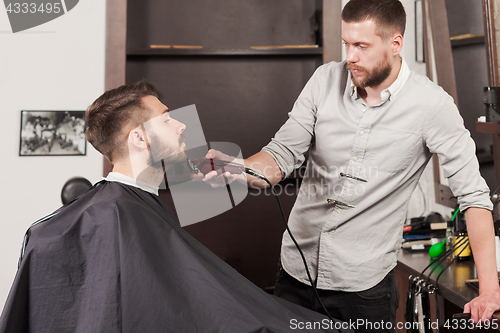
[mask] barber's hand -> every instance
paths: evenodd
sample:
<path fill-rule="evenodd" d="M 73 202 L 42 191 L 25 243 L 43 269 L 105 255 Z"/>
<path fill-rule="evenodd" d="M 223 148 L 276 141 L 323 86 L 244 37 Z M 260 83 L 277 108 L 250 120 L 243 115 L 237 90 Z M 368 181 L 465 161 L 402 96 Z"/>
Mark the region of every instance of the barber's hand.
<path fill-rule="evenodd" d="M 200 173 L 194 173 L 194 172 L 190 174 L 190 180 L 200 180 L 204 177 L 203 173 L 199 172 Z"/>
<path fill-rule="evenodd" d="M 464 313 L 471 313 L 471 318 L 476 324 L 480 319 L 483 324 L 486 320 L 490 320 L 494 312 L 500 310 L 500 288 L 495 289 L 497 290 L 491 291 L 486 291 L 481 294 L 477 297 L 472 300 L 464 306 Z"/>
<path fill-rule="evenodd" d="M 228 184 L 230 184 L 236 180 L 246 183 L 246 177 L 244 173 L 240 174 L 233 174 L 227 171 L 217 176 L 217 171 L 214 170 L 208 173 L 204 176 L 202 180 L 206 183 L 212 186 L 213 188 L 225 186 Z M 243 165 L 244 165 L 243 160 L 232 157 L 217 150 L 212 149 L 206 154 L 205 158 L 210 159 L 217 159 L 225 161 L 229 161 Z"/>

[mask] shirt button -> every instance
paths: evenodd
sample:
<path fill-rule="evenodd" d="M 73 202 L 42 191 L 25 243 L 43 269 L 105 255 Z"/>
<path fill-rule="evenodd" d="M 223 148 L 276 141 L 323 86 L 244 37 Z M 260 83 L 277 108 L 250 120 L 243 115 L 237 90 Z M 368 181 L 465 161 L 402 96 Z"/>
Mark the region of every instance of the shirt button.
<path fill-rule="evenodd" d="M 362 108 L 361 111 L 364 112 L 367 110 L 364 108 Z"/>
<path fill-rule="evenodd" d="M 353 159 L 354 162 L 357 162 L 358 160 L 357 156 L 356 158 L 355 156 Z"/>
<path fill-rule="evenodd" d="M 327 231 L 323 233 L 325 234 L 323 235 L 328 236 L 329 234 L 329 232 Z"/>
<path fill-rule="evenodd" d="M 364 134 L 364 132 L 362 131 L 358 134 L 361 136 L 365 135 Z"/>
<path fill-rule="evenodd" d="M 350 188 L 353 186 L 350 184 L 348 184 L 347 187 Z"/>
<path fill-rule="evenodd" d="M 337 211 L 336 209 L 337 213 L 341 213 L 341 209 L 337 209 Z"/>

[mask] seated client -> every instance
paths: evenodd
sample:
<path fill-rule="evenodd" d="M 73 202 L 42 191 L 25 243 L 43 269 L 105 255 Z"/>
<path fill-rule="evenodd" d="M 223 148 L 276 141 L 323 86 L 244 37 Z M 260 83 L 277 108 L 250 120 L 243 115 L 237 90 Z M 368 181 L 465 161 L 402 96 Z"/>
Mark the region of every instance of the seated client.
<path fill-rule="evenodd" d="M 34 224 L 27 232 L 19 268 L 0 320 L 0 332 L 230 332 L 298 332 L 327 331 L 332 332 L 341 326 L 322 315 L 267 294 L 247 280 L 203 246 L 181 228 L 173 213 L 158 197 L 158 188 L 167 169 L 186 161 L 183 132 L 186 125 L 170 117 L 168 108 L 160 102 L 158 90 L 145 80 L 135 84 L 121 87 L 105 92 L 86 110 L 86 135 L 89 142 L 113 164 L 113 172 L 74 201 Z"/>

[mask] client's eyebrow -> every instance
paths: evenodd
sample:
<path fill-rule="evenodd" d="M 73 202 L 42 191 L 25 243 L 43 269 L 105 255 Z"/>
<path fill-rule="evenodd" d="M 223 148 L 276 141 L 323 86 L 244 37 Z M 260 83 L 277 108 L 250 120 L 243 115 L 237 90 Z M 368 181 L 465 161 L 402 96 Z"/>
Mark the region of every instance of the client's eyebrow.
<path fill-rule="evenodd" d="M 161 117 L 169 117 L 169 110 L 168 108 L 164 110 L 160 116 Z"/>

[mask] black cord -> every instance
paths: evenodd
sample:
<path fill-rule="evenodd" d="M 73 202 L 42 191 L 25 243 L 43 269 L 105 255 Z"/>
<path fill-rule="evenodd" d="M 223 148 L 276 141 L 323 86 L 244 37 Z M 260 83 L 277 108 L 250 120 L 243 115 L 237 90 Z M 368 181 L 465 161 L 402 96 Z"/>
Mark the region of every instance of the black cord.
<path fill-rule="evenodd" d="M 312 279 L 309 270 L 305 257 L 299 245 L 295 239 L 290 229 L 289 228 L 288 223 L 281 204 L 279 197 L 270 181 L 264 176 L 253 170 L 245 167 L 245 172 L 251 175 L 261 179 L 265 181 L 270 187 L 272 192 L 277 199 L 281 214 L 286 227 L 287 232 L 298 250 L 303 262 L 306 272 L 307 276 L 312 287 L 314 291 L 316 297 L 323 310 L 330 320 L 335 321 L 329 313 L 324 305 L 321 300 L 315 284 Z"/>
<path fill-rule="evenodd" d="M 448 269 L 457 259 L 460 255 L 467 247 L 470 244 L 468 238 L 464 238 L 461 240 L 466 242 L 465 243 L 460 245 L 461 246 L 463 246 L 463 250 L 462 248 L 460 251 L 444 269 L 438 275 L 436 279 L 436 288 L 437 290 L 438 281 L 440 277 L 446 269 Z"/>
<path fill-rule="evenodd" d="M 429 274 L 425 282 L 421 287 L 425 288 L 429 293 L 429 281 L 430 277 L 436 268 L 457 248 L 463 245 L 467 240 L 463 239 L 458 242 L 450 249 L 449 249 L 437 258 L 431 261 L 431 263 L 424 268 L 418 277 L 416 277 L 419 283 L 423 282 L 423 275 L 426 270 L 433 265 L 437 263 L 436 267 L 433 268 Z M 439 321 L 440 315 L 439 301 L 436 297 L 436 313 Z M 449 265 L 437 276 L 436 282 L 436 286 L 432 292 L 433 293 L 438 291 L 437 284 L 439 277 L 449 266 Z M 440 328 L 438 325 L 438 333 L 440 332 Z M 450 263 L 451 265 L 455 259 Z"/>
<path fill-rule="evenodd" d="M 443 273 L 447 269 L 454 263 L 462 252 L 469 246 L 469 242 L 468 238 L 463 238 L 465 239 L 461 239 L 466 241 L 463 248 L 458 254 L 458 255 L 454 257 L 451 261 L 438 275 L 435 281 L 436 286 L 435 287 L 435 293 L 439 292 L 438 283 L 438 281 L 440 277 Z M 437 317 L 439 321 L 440 313 L 439 300 L 438 300 L 436 296 L 436 307 Z M 440 332 L 440 327 L 438 324 L 438 333 Z"/>
<path fill-rule="evenodd" d="M 460 251 L 458 255 L 461 254 L 468 244 L 468 239 L 464 238 L 458 242 L 449 250 L 445 252 L 446 256 L 442 255 L 439 257 L 433 263 L 439 260 L 438 264 L 432 269 L 428 275 L 428 276 L 425 282 L 427 286 L 431 276 L 434 272 L 439 266 L 448 256 L 453 251 L 462 246 L 464 246 L 464 248 Z M 438 276 L 442 274 L 451 264 L 444 268 L 440 273 Z M 436 280 L 436 289 L 437 287 L 437 278 Z"/>
<path fill-rule="evenodd" d="M 458 248 L 463 247 L 457 255 L 451 260 L 449 264 L 445 266 L 443 270 L 437 275 L 435 282 L 435 286 L 433 292 L 437 293 L 439 292 L 438 283 L 440 277 L 457 259 L 464 250 L 469 246 L 469 242 L 468 238 L 463 238 L 458 242 L 449 250 L 428 265 L 422 272 L 420 276 L 421 277 L 424 271 L 433 264 L 439 261 L 439 262 L 430 272 L 425 282 L 425 286 L 429 286 L 429 280 L 434 271 L 448 256 L 450 254 Z M 436 312 L 438 321 L 440 317 L 440 312 L 439 301 L 436 296 Z M 440 332 L 440 328 L 438 324 L 438 333 Z"/>
<path fill-rule="evenodd" d="M 417 279 L 417 284 L 423 283 L 420 288 L 425 288 L 427 292 L 431 293 L 435 293 L 439 293 L 438 284 L 439 279 L 443 272 L 447 269 L 456 261 L 458 256 L 469 246 L 469 242 L 468 238 L 464 238 L 457 242 L 456 242 L 452 248 L 446 251 L 424 268 Z M 431 276 L 434 272 L 447 257 L 458 248 L 463 247 L 460 251 L 455 258 L 453 258 L 449 264 L 440 272 L 436 278 L 435 285 L 432 289 L 429 281 Z M 434 264 L 436 265 L 429 273 L 427 278 L 424 282 L 422 277 L 425 271 Z M 437 319 L 439 320 L 440 316 L 439 300 L 436 295 L 436 308 Z M 451 221 L 453 221 L 458 210 L 457 210 Z M 439 324 L 437 331 L 439 333 L 440 329 Z M 494 191 L 496 192 L 500 187 L 500 186 Z M 498 203 L 498 199 L 496 203 Z"/>
<path fill-rule="evenodd" d="M 418 278 L 420 280 L 422 280 L 422 277 L 425 271 L 436 262 L 441 261 L 438 263 L 442 263 L 440 262 L 445 261 L 441 258 L 445 258 L 449 256 L 460 244 L 456 243 L 451 249 L 447 249 L 447 250 L 428 265 L 424 268 L 424 269 L 420 274 Z M 453 222 L 456 216 L 456 215 L 459 211 L 459 209 L 457 209 L 451 220 Z M 431 274 L 432 274 L 433 270 L 432 270 L 427 279 L 426 282 L 427 283 Z M 448 237 L 448 236 L 449 235 L 445 236 Z"/>
<path fill-rule="evenodd" d="M 418 278 L 421 279 L 425 271 L 431 266 L 442 259 L 443 257 L 445 258 L 453 252 L 459 244 L 457 243 L 450 249 L 449 249 L 441 255 L 433 260 L 433 261 L 422 270 Z"/>

